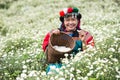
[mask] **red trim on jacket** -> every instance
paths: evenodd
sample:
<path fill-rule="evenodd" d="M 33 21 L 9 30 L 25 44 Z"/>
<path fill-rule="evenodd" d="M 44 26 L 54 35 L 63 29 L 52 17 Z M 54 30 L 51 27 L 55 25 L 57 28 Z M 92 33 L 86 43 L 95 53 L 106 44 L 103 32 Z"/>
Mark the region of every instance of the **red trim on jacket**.
<path fill-rule="evenodd" d="M 42 48 L 44 51 L 45 52 L 47 46 L 48 46 L 50 35 L 50 33 L 47 33 L 45 36 L 44 40 L 43 41 Z"/>

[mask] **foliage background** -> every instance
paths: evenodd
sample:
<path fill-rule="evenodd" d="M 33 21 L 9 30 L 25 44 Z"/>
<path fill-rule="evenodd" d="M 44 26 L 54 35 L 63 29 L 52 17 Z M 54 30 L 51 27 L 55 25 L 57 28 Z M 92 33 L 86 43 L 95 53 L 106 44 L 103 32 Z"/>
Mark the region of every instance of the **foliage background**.
<path fill-rule="evenodd" d="M 39 79 L 49 80 L 47 79 L 54 80 L 71 80 L 69 79 L 78 80 L 119 80 L 120 78 L 120 34 L 119 36 L 120 30 L 120 17 L 119 19 L 120 13 L 119 15 L 120 9 L 120 1 L 118 0 L 42 0 L 0 0 L 0 79 L 5 80 L 31 80 L 36 79 L 41 80 Z M 64 68 L 59 71 L 58 69 L 58 75 L 51 74 L 50 76 L 45 74 L 46 65 L 45 62 L 45 57 L 41 47 L 42 42 L 45 35 L 48 32 L 52 29 L 57 28 L 60 26 L 59 15 L 59 11 L 64 8 L 66 7 L 70 7 L 70 6 L 74 7 L 78 7 L 80 12 L 82 15 L 81 24 L 81 28 L 86 30 L 90 32 L 94 37 L 96 45 L 95 49 L 91 50 L 92 49 L 89 49 L 83 52 L 81 52 L 74 58 L 69 61 L 67 60 L 63 61 L 64 64 L 69 65 Z"/>

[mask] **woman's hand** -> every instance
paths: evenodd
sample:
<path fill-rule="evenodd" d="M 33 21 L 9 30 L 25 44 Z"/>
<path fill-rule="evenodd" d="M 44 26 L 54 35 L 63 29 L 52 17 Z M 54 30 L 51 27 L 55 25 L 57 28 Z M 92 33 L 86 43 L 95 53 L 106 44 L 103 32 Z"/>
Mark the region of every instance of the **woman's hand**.
<path fill-rule="evenodd" d="M 60 34 L 60 30 L 59 29 L 55 29 L 51 31 L 51 34 Z"/>
<path fill-rule="evenodd" d="M 77 30 L 79 34 L 79 39 L 82 41 L 84 41 L 86 36 L 86 31 L 82 30 Z"/>
<path fill-rule="evenodd" d="M 84 30 L 78 30 L 79 35 L 79 39 L 83 41 L 85 44 L 85 45 L 89 45 L 93 47 L 94 45 L 94 40 L 92 35 L 88 32 Z"/>

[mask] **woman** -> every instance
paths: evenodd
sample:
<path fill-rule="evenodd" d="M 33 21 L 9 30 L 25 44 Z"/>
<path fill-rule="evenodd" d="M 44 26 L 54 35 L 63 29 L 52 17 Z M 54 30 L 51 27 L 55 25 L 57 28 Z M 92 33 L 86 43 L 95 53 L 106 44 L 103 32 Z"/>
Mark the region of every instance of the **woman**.
<path fill-rule="evenodd" d="M 82 16 L 81 15 L 79 12 L 80 11 L 76 8 L 74 8 L 68 7 L 70 8 L 66 8 L 60 11 L 60 20 L 62 24 L 61 24 L 60 28 L 53 30 L 46 35 L 44 39 L 42 47 L 45 52 L 48 45 L 49 39 L 49 38 L 51 34 L 59 34 L 61 31 L 67 34 L 72 37 L 75 41 L 76 44 L 75 45 L 74 49 L 72 50 L 72 54 L 75 55 L 80 51 L 83 51 L 83 42 L 85 45 L 89 45 L 94 46 L 94 43 L 92 35 L 88 32 L 81 29 L 80 26 L 80 21 Z M 50 63 L 47 69 L 47 72 L 51 71 L 50 70 L 50 66 L 56 66 L 54 67 L 59 68 L 63 65 L 60 63 L 56 64 L 54 63 Z"/>

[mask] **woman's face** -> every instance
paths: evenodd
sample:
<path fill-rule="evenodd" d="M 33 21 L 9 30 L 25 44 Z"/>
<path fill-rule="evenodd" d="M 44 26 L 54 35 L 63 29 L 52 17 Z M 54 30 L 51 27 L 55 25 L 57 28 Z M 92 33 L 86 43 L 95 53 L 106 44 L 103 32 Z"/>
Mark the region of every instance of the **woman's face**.
<path fill-rule="evenodd" d="M 67 18 L 64 18 L 64 24 L 66 28 L 67 31 L 72 31 L 76 29 L 78 22 L 77 18 L 71 16 Z"/>

